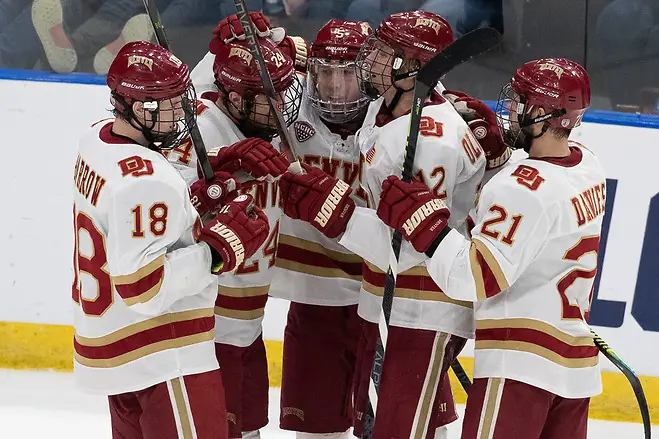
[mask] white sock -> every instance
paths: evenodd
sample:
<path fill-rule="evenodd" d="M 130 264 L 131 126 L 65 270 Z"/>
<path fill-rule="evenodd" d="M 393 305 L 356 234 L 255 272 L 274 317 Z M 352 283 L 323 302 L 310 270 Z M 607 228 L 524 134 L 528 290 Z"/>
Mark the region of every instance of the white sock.
<path fill-rule="evenodd" d="M 436 429 L 434 439 L 448 439 L 448 429 L 445 425 Z"/>

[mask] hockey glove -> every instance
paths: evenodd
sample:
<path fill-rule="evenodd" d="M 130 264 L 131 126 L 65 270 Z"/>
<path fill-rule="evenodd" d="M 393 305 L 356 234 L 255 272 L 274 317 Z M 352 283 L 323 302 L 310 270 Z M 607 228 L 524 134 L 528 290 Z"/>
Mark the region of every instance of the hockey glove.
<path fill-rule="evenodd" d="M 249 174 L 256 179 L 262 180 L 266 178 L 274 179 L 279 177 L 288 169 L 289 165 L 288 159 L 282 154 L 270 143 L 261 139 L 255 138 L 247 138 L 227 147 L 214 148 L 207 153 L 212 167 L 215 172 L 221 171 L 231 174 L 241 170 Z M 198 174 L 201 179 L 201 169 L 198 165 Z"/>
<path fill-rule="evenodd" d="M 488 105 L 463 93 L 459 92 L 446 90 L 443 95 L 452 102 L 457 111 L 467 123 L 472 132 L 484 151 L 487 159 L 486 170 L 495 169 L 505 164 L 511 156 L 511 151 L 504 143 L 499 129 L 495 113 Z"/>
<path fill-rule="evenodd" d="M 247 258 L 251 257 L 261 246 L 267 238 L 269 231 L 268 218 L 259 208 L 253 205 L 253 198 L 249 195 L 240 195 L 220 209 L 219 213 L 205 226 L 201 230 L 198 240 L 205 242 L 210 246 L 213 257 L 211 272 L 218 274 L 232 271 L 237 267 Z"/>
<path fill-rule="evenodd" d="M 405 183 L 396 176 L 389 176 L 383 183 L 377 211 L 377 215 L 384 223 L 398 231 L 412 244 L 416 251 L 423 253 L 427 251 L 438 237 L 439 237 L 446 228 L 445 234 L 448 230 L 447 226 L 450 213 L 444 202 L 435 196 L 426 185 L 420 182 Z"/>
<path fill-rule="evenodd" d="M 215 172 L 213 180 L 209 183 L 203 178 L 193 183 L 190 188 L 190 200 L 200 216 L 216 210 L 224 204 L 227 199 L 232 199 L 239 194 L 236 193 L 240 186 L 238 182 L 228 173 L 224 172 Z"/>
<path fill-rule="evenodd" d="M 307 73 L 307 60 L 310 54 L 310 47 L 302 37 L 292 36 L 286 36 L 279 45 L 279 49 L 293 60 L 295 69 L 297 71 L 303 73 Z"/>
<path fill-rule="evenodd" d="M 236 40 L 245 40 L 245 34 L 239 18 L 237 14 L 233 14 L 221 20 L 215 28 L 213 32 L 221 42 L 226 44 Z M 249 12 L 250 21 L 252 22 L 256 35 L 261 38 L 271 38 L 277 45 L 281 42 L 285 36 L 285 32 L 283 28 L 272 28 L 268 18 L 260 12 Z"/>
<path fill-rule="evenodd" d="M 302 163 L 305 174 L 295 174 L 288 172 L 283 175 L 279 182 L 282 207 L 285 214 L 291 218 L 301 220 L 309 223 L 329 238 L 335 238 L 345 231 L 348 222 L 355 208 L 355 203 L 350 197 L 352 190 L 346 183 L 325 173 L 321 170 Z"/>

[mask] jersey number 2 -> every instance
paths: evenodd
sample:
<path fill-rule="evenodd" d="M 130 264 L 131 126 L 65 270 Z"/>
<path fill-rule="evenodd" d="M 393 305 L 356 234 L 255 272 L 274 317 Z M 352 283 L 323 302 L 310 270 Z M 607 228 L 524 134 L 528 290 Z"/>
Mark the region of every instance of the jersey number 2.
<path fill-rule="evenodd" d="M 571 287 L 577 279 L 593 279 L 597 273 L 597 266 L 591 270 L 584 270 L 575 268 L 562 277 L 557 284 L 557 288 L 562 300 L 562 319 L 577 320 L 581 320 L 582 316 L 579 304 L 575 305 L 571 304 L 567 295 L 567 289 Z M 590 253 L 594 253 L 596 261 L 599 247 L 600 235 L 582 237 L 573 247 L 564 252 L 563 260 L 572 261 L 578 261 L 584 256 Z M 588 299 L 588 306 L 590 309 L 590 303 L 592 297 L 594 282 Z M 586 316 L 583 316 L 587 319 L 588 310 L 585 310 Z"/>

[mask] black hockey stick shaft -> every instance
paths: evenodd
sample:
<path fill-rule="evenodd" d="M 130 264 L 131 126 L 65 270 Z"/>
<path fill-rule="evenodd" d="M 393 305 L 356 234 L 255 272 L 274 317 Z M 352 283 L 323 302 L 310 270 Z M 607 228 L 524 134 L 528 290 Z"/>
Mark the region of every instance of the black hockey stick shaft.
<path fill-rule="evenodd" d="M 196 102 L 191 105 L 184 105 L 186 124 L 190 129 L 190 136 L 192 140 L 193 146 L 205 180 L 209 182 L 213 179 L 214 173 L 207 154 L 206 148 L 195 120 Z M 154 0 L 142 0 L 155 32 L 157 42 L 162 47 L 171 52 L 169 41 L 167 38 L 160 14 Z M 192 106 L 192 113 L 189 111 Z"/>
<path fill-rule="evenodd" d="M 280 138 L 283 149 L 290 162 L 292 163 L 298 160 L 296 149 L 288 133 L 286 124 L 279 108 L 279 104 L 277 100 L 277 94 L 258 43 L 256 34 L 252 23 L 244 0 L 234 0 L 235 5 L 238 16 L 246 37 L 250 51 L 256 63 L 265 93 L 271 109 L 275 116 L 277 132 Z"/>
<path fill-rule="evenodd" d="M 489 28 L 480 28 L 466 34 L 445 49 L 425 64 L 417 74 L 413 94 L 413 98 L 402 172 L 402 180 L 409 183 L 412 178 L 422 110 L 424 103 L 430 92 L 439 79 L 454 68 L 476 56 L 486 52 L 500 44 L 501 36 L 496 30 Z M 396 278 L 390 265 L 386 274 L 382 305 L 382 309 L 387 329 L 389 325 L 393 302 Z M 379 387 L 385 355 L 385 348 L 382 342 L 383 336 L 377 337 L 371 376 L 371 380 L 377 393 Z M 365 413 L 363 438 L 371 439 L 375 420 L 375 410 L 370 399 Z M 402 241 L 402 234 L 395 230 L 392 240 L 392 248 L 398 262 Z M 471 384 L 467 378 L 468 385 L 461 380 L 461 384 L 467 389 Z M 466 377 L 466 374 L 455 373 L 459 376 Z"/>
<path fill-rule="evenodd" d="M 608 345 L 604 340 L 591 329 L 590 330 L 595 344 L 602 354 L 618 368 L 628 380 L 632 388 L 637 399 L 642 418 L 644 429 L 644 435 L 645 439 L 651 439 L 651 422 L 649 410 L 645 394 L 641 382 L 636 374 Z"/>

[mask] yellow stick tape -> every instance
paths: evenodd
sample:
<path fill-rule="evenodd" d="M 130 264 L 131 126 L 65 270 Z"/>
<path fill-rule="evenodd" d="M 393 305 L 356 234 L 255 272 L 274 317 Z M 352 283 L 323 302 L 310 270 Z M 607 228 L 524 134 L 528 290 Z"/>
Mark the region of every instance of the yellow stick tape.
<path fill-rule="evenodd" d="M 71 326 L 9 322 L 0 322 L 0 368 L 21 369 L 53 369 L 63 371 L 72 371 L 73 344 L 73 330 Z M 628 382 L 622 374 L 613 372 L 602 372 L 604 393 L 592 399 L 589 416 L 596 419 L 631 422 L 641 422 L 641 418 L 634 394 Z M 279 341 L 265 340 L 265 346 L 268 358 L 270 385 L 274 387 L 281 387 L 283 342 Z M 647 398 L 653 424 L 659 424 L 659 377 L 640 376 Z M 451 372 L 450 377 L 456 403 L 466 403 L 466 394 L 455 377 Z M 461 363 L 470 376 L 473 376 L 473 358 L 460 358 Z"/>

